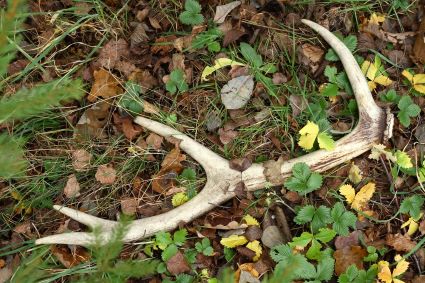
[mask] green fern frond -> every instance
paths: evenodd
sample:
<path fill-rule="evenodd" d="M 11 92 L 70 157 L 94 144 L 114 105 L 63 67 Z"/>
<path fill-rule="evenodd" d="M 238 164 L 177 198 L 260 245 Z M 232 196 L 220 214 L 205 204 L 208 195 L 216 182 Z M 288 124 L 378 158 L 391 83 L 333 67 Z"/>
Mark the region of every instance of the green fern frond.
<path fill-rule="evenodd" d="M 55 82 L 36 86 L 30 89 L 22 89 L 20 90 L 9 98 L 4 98 L 0 100 L 0 124 L 8 121 L 25 119 L 40 113 L 51 107 L 58 106 L 61 102 L 81 98 L 84 93 L 82 90 L 82 84 L 80 80 L 73 81 L 67 80 L 69 81 L 62 81 L 61 83 Z"/>

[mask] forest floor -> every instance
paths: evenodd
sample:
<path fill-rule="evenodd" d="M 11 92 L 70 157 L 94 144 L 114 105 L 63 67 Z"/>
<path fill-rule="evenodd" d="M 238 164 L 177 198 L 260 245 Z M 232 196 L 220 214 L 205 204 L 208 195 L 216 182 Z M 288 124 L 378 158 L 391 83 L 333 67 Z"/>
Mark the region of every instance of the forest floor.
<path fill-rule="evenodd" d="M 0 181 L 0 282 L 267 282 L 425 282 L 425 222 L 422 211 L 425 199 L 425 78 L 424 5 L 423 1 L 393 0 L 279 1 L 275 0 L 235 1 L 202 0 L 198 1 L 69 0 L 51 1 L 29 1 L 28 16 L 22 28 L 17 55 L 8 68 L 8 76 L 3 78 L 4 96 L 12 96 L 17 90 L 63 78 L 81 79 L 86 95 L 79 101 L 71 101 L 27 120 L 0 125 L 0 129 L 25 140 L 25 156 L 30 165 L 23 177 Z M 332 31 L 352 52 L 364 72 L 376 104 L 395 115 L 393 136 L 368 152 L 327 172 L 314 173 L 304 164 L 298 164 L 298 171 L 282 186 L 272 186 L 253 192 L 239 191 L 236 197 L 189 223 L 182 223 L 177 231 L 158 232 L 154 237 L 121 245 L 119 237 L 105 248 L 98 245 L 89 248 L 73 245 L 35 245 L 34 240 L 52 234 L 89 231 L 87 227 L 52 209 L 53 204 L 64 205 L 102 218 L 117 221 L 127 215 L 135 219 L 153 216 L 169 211 L 194 197 L 207 182 L 202 166 L 182 151 L 175 139 L 164 138 L 134 123 L 133 118 L 139 115 L 167 124 L 192 138 L 244 170 L 252 164 L 280 158 L 288 160 L 321 148 L 332 150 L 333 143 L 351 131 L 358 122 L 358 111 L 351 87 L 338 56 L 313 30 L 301 23 L 301 19 L 309 19 Z M 204 72 L 226 57 L 231 65 Z"/>

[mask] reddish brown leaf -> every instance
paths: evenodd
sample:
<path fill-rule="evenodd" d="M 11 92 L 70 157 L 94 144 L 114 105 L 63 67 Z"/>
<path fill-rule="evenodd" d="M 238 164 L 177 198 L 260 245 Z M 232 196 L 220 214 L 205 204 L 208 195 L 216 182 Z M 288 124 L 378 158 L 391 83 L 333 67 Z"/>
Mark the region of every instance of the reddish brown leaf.
<path fill-rule="evenodd" d="M 412 241 L 408 235 L 396 234 L 388 234 L 386 238 L 386 244 L 394 248 L 396 251 L 407 252 L 411 250 L 416 246 L 416 242 Z"/>
<path fill-rule="evenodd" d="M 242 172 L 246 170 L 252 165 L 252 161 L 247 158 L 236 158 L 238 159 L 234 159 L 230 160 L 229 165 L 230 168 L 238 171 Z"/>
<path fill-rule="evenodd" d="M 90 255 L 86 250 L 81 247 L 76 246 L 74 252 L 71 252 L 69 248 L 65 246 L 59 246 L 53 245 L 50 249 L 53 255 L 62 263 L 64 267 L 69 268 L 71 268 L 83 262 L 87 262 L 90 258 Z"/>
<path fill-rule="evenodd" d="M 346 270 L 350 265 L 354 264 L 356 265 L 358 269 L 363 269 L 363 257 L 367 256 L 367 251 L 362 248 L 361 246 L 352 246 L 350 247 L 344 247 L 343 249 L 339 249 L 335 251 L 333 256 L 335 259 L 335 272 L 338 276 L 346 271 Z"/>
<path fill-rule="evenodd" d="M 80 192 L 80 186 L 76 177 L 75 174 L 72 174 L 68 176 L 68 179 L 63 191 L 65 196 L 68 198 L 72 198 L 76 197 L 80 195 L 79 190 Z"/>
<path fill-rule="evenodd" d="M 137 212 L 138 204 L 138 200 L 134 198 L 123 198 L 125 199 L 121 199 L 120 204 L 121 202 L 121 209 L 123 213 L 129 215 L 133 215 Z"/>
<path fill-rule="evenodd" d="M 177 275 L 186 272 L 190 271 L 191 269 L 185 258 L 182 253 L 179 250 L 175 255 L 168 260 L 166 264 L 167 266 L 168 271 L 173 275 Z"/>
<path fill-rule="evenodd" d="M 128 118 L 126 118 L 122 120 L 122 130 L 126 138 L 131 141 L 132 140 L 133 140 L 138 136 L 139 136 L 142 131 L 142 129 L 140 126 L 133 124 L 132 119 Z"/>
<path fill-rule="evenodd" d="M 72 152 L 72 162 L 73 168 L 77 171 L 82 171 L 86 170 L 90 167 L 90 163 L 92 156 L 89 152 L 83 149 L 79 149 Z"/>
<path fill-rule="evenodd" d="M 148 137 L 146 138 L 146 142 L 148 145 L 149 146 L 156 150 L 158 150 L 160 149 L 164 138 L 163 137 L 158 135 L 154 133 L 150 133 Z"/>
<path fill-rule="evenodd" d="M 186 155 L 182 154 L 179 147 L 176 147 L 166 155 L 161 165 L 161 170 L 151 178 L 153 179 L 152 184 L 152 188 L 155 192 L 160 193 L 164 193 L 168 190 L 175 185 L 175 177 L 183 171 L 183 167 L 181 163 L 182 161 L 186 160 Z"/>
<path fill-rule="evenodd" d="M 130 53 L 129 48 L 127 42 L 123 39 L 119 39 L 117 40 L 110 40 L 102 49 L 99 55 L 99 57 L 95 64 L 95 67 L 100 67 L 108 69 L 113 69 L 118 62 L 124 58 L 130 58 Z"/>

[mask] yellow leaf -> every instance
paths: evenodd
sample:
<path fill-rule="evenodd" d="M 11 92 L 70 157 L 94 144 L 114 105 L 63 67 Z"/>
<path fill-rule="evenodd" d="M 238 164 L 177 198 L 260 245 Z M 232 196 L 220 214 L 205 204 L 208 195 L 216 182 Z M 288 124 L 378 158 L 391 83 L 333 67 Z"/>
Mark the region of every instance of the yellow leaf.
<path fill-rule="evenodd" d="M 379 160 L 380 155 L 383 154 L 385 155 L 387 159 L 393 162 L 396 162 L 397 160 L 397 159 L 390 151 L 386 151 L 385 148 L 385 146 L 381 144 L 373 145 L 373 146 L 371 150 L 371 154 L 369 156 L 370 159 Z"/>
<path fill-rule="evenodd" d="M 409 71 L 405 70 L 403 70 L 402 73 L 403 76 L 406 77 L 407 80 L 413 84 L 413 76 Z"/>
<path fill-rule="evenodd" d="M 389 263 L 386 261 L 379 261 L 378 264 L 379 273 L 378 274 L 378 278 L 383 282 L 387 283 L 391 283 L 392 281 L 392 275 L 389 267 Z"/>
<path fill-rule="evenodd" d="M 299 131 L 300 135 L 301 135 L 298 143 L 301 148 L 308 150 L 312 148 L 315 140 L 319 132 L 319 126 L 314 123 L 310 121 L 308 121 L 306 125 Z"/>
<path fill-rule="evenodd" d="M 380 75 L 376 77 L 375 78 L 373 81 L 379 84 L 384 86 L 388 86 L 392 84 L 393 82 L 392 80 L 387 77 L 383 75 Z"/>
<path fill-rule="evenodd" d="M 350 185 L 342 185 L 339 190 L 340 194 L 344 196 L 346 199 L 347 203 L 351 204 L 354 200 L 355 196 L 355 192 L 354 188 Z"/>
<path fill-rule="evenodd" d="M 248 241 L 245 236 L 231 235 L 230 237 L 224 238 L 221 239 L 220 243 L 224 246 L 228 248 L 232 248 L 246 244 Z"/>
<path fill-rule="evenodd" d="M 257 226 L 260 226 L 259 222 L 253 217 L 251 215 L 247 214 L 247 215 L 243 217 L 243 219 L 249 227 L 249 225 Z"/>
<path fill-rule="evenodd" d="M 392 276 L 395 277 L 399 276 L 407 271 L 407 270 L 409 266 L 409 262 L 408 262 L 403 258 L 399 255 L 396 255 L 394 259 L 397 263 L 397 264 L 394 270 L 393 271 Z"/>
<path fill-rule="evenodd" d="M 365 60 L 362 65 L 361 67 L 362 73 L 366 75 L 366 77 L 372 81 L 374 80 L 375 76 L 378 71 L 378 70 L 375 65 L 371 62 L 367 60 Z"/>
<path fill-rule="evenodd" d="M 262 253 L 262 248 L 259 242 L 260 241 L 255 240 L 255 241 L 250 242 L 245 246 L 249 249 L 255 252 L 257 254 L 253 257 L 253 261 L 257 261 L 260 257 Z"/>
<path fill-rule="evenodd" d="M 218 70 L 225 67 L 230 66 L 234 66 L 236 65 L 243 66 L 244 64 L 233 60 L 228 58 L 220 58 L 216 60 L 215 60 L 213 66 L 209 66 L 205 67 L 203 71 L 201 76 L 201 80 L 203 81 L 207 80 L 206 77 Z"/>
<path fill-rule="evenodd" d="M 369 22 L 370 24 L 374 24 L 379 25 L 379 23 L 383 23 L 385 20 L 385 16 L 379 14 L 373 13 L 370 17 Z"/>
<path fill-rule="evenodd" d="M 413 77 L 413 84 L 425 84 L 425 74 L 415 74 Z"/>
<path fill-rule="evenodd" d="M 425 85 L 414 85 L 414 89 L 419 92 L 423 94 L 425 94 Z"/>
<path fill-rule="evenodd" d="M 377 84 L 376 83 L 372 81 L 368 81 L 368 84 L 369 90 L 373 91 L 377 86 Z"/>
<path fill-rule="evenodd" d="M 178 192 L 180 193 L 176 193 L 172 198 L 172 205 L 175 207 L 179 206 L 185 203 L 189 200 L 188 196 L 183 192 Z"/>
<path fill-rule="evenodd" d="M 348 177 L 352 183 L 357 184 L 362 180 L 362 173 L 359 167 L 353 163 L 352 163 L 350 168 Z"/>

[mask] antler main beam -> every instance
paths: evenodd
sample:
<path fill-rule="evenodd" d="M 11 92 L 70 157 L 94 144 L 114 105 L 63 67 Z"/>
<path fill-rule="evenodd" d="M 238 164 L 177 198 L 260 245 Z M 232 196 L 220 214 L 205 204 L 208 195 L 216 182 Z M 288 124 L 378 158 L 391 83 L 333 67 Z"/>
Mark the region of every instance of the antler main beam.
<path fill-rule="evenodd" d="M 180 132 L 168 126 L 143 117 L 136 117 L 135 122 L 143 127 L 164 137 L 173 137 L 181 140 L 180 148 L 195 159 L 205 170 L 207 177 L 207 183 L 201 192 L 188 202 L 168 212 L 155 216 L 136 220 L 132 222 L 123 240 L 127 242 L 152 236 L 159 231 L 167 231 L 177 228 L 180 223 L 187 223 L 202 215 L 235 196 L 235 188 L 240 182 L 244 182 L 246 189 L 252 191 L 264 188 L 268 184 L 281 185 L 285 178 L 289 177 L 294 163 L 305 162 L 315 171 L 322 172 L 330 169 L 370 150 L 374 143 L 378 143 L 382 139 L 386 124 L 386 115 L 375 103 L 369 89 L 365 78 L 353 56 L 346 46 L 328 30 L 317 24 L 308 20 L 302 20 L 303 23 L 310 27 L 322 36 L 336 52 L 341 60 L 351 84 L 357 103 L 359 111 L 359 123 L 351 133 L 336 142 L 335 150 L 331 151 L 319 150 L 297 158 L 282 162 L 269 161 L 264 163 L 254 164 L 242 173 L 231 169 L 227 160 Z M 91 228 L 100 229 L 102 240 L 106 241 L 112 236 L 112 230 L 119 224 L 114 221 L 104 220 L 76 210 L 61 206 L 55 204 L 54 209 Z M 95 238 L 93 233 L 79 232 L 73 232 L 48 236 L 37 240 L 35 244 L 71 244 L 87 246 L 94 243 Z"/>

